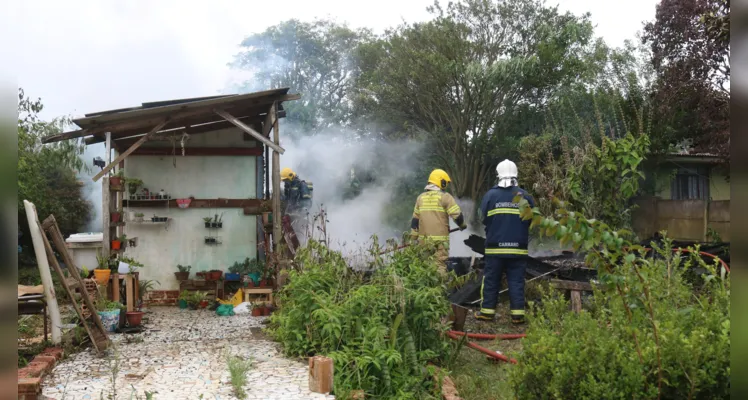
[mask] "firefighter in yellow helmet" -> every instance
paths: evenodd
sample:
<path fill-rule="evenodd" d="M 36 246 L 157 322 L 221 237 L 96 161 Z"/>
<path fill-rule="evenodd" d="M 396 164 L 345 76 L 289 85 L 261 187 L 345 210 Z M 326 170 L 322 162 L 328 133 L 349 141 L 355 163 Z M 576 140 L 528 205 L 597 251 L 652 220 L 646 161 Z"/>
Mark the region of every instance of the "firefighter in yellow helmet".
<path fill-rule="evenodd" d="M 417 198 L 411 223 L 411 237 L 436 244 L 438 268 L 441 275 L 446 276 L 447 272 L 446 267 L 449 251 L 449 218 L 451 217 L 462 230 L 467 228 L 463 215 L 459 206 L 451 195 L 444 191 L 451 180 L 445 170 L 437 169 L 430 174 L 425 191 Z"/>
<path fill-rule="evenodd" d="M 293 212 L 297 212 L 303 209 L 307 209 L 311 208 L 312 196 L 312 190 L 310 187 L 310 183 L 300 179 L 296 173 L 290 168 L 287 167 L 282 169 L 280 174 L 281 179 L 284 183 L 284 189 L 282 195 L 282 199 L 288 203 L 288 208 Z"/>

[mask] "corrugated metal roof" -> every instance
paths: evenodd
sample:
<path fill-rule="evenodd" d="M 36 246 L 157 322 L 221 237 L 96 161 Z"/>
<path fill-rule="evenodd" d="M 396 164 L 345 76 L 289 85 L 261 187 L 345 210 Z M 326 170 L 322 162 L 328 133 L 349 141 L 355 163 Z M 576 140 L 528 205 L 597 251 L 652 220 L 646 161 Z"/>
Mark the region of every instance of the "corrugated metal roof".
<path fill-rule="evenodd" d="M 89 128 L 96 125 L 106 124 L 107 125 L 130 120 L 161 115 L 166 115 L 177 111 L 188 110 L 192 108 L 196 108 L 212 106 L 217 107 L 249 100 L 254 100 L 264 97 L 272 97 L 281 96 L 287 94 L 290 88 L 280 88 L 265 91 L 246 94 L 237 94 L 207 97 L 202 97 L 191 99 L 182 99 L 145 103 L 140 106 L 135 107 L 88 114 L 83 118 L 74 119 L 73 122 L 83 129 Z"/>

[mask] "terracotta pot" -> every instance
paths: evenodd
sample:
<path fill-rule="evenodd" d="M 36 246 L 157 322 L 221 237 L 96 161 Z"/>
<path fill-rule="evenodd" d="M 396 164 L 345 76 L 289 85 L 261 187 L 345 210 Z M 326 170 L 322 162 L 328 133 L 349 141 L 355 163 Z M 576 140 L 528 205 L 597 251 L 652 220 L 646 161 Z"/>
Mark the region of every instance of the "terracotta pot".
<path fill-rule="evenodd" d="M 122 179 L 121 177 L 113 176 L 114 177 L 110 177 L 109 180 L 110 186 L 121 186 L 122 184 Z"/>
<path fill-rule="evenodd" d="M 112 240 L 111 243 L 111 248 L 114 250 L 119 250 L 121 247 L 122 242 L 118 240 Z"/>
<path fill-rule="evenodd" d="M 199 304 L 199 308 L 202 309 L 206 308 L 208 306 L 209 302 L 206 300 L 202 300 Z"/>
<path fill-rule="evenodd" d="M 120 221 L 121 217 L 121 213 L 119 212 L 112 212 L 110 215 L 111 221 L 112 223 L 116 223 Z"/>
<path fill-rule="evenodd" d="M 107 269 L 95 269 L 94 271 L 94 275 L 95 279 L 98 284 L 105 284 L 108 282 L 111 272 L 111 270 Z"/>
<path fill-rule="evenodd" d="M 258 316 L 262 316 L 263 314 L 263 312 L 261 308 L 253 308 L 251 312 L 251 315 L 256 317 Z"/>
<path fill-rule="evenodd" d="M 247 288 L 254 288 L 255 286 L 254 281 L 250 279 L 247 283 Z"/>
<path fill-rule="evenodd" d="M 222 271 L 209 271 L 210 280 L 217 281 L 215 280 L 220 280 L 223 273 Z"/>
<path fill-rule="evenodd" d="M 261 288 L 265 288 L 266 286 L 266 282 L 265 280 L 261 280 L 259 283 L 259 287 Z"/>
<path fill-rule="evenodd" d="M 189 271 L 185 271 L 187 272 L 174 272 L 177 281 L 183 281 L 188 280 L 189 276 Z"/>
<path fill-rule="evenodd" d="M 138 311 L 133 311 L 131 312 L 126 312 L 126 317 L 128 326 L 133 327 L 139 326 L 141 324 L 143 315 L 144 315 L 144 312 Z"/>
<path fill-rule="evenodd" d="M 269 307 L 263 307 L 263 314 L 264 316 L 268 316 L 270 315 L 270 311 L 271 311 Z"/>

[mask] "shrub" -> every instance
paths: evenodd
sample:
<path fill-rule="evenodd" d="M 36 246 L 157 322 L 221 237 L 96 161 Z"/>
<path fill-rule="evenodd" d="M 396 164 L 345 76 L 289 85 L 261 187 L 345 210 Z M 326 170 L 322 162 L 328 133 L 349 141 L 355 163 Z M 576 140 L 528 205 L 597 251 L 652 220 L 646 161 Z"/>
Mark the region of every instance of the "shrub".
<path fill-rule="evenodd" d="M 579 314 L 570 313 L 566 301 L 551 293 L 545 295 L 543 309 L 533 308 L 519 364 L 512 372 L 510 378 L 518 398 L 552 398 L 557 399 L 598 398 L 614 399 L 647 398 L 729 398 L 730 376 L 730 281 L 717 262 L 707 263 L 692 253 L 673 252 L 671 242 L 666 239 L 660 248 L 653 242 L 651 251 L 629 243 L 626 230 L 611 232 L 607 225 L 566 210 L 565 204 L 561 203 L 553 219 L 544 217 L 523 203 L 522 214 L 540 228 L 540 233 L 573 244 L 575 250 L 586 249 L 588 264 L 597 268 L 601 285 L 595 289 L 593 309 Z M 695 268 L 706 270 L 705 274 L 696 273 Z"/>
<path fill-rule="evenodd" d="M 295 260 L 303 269 L 290 271 L 289 282 L 282 290 L 279 297 L 281 308 L 272 317 L 271 335 L 280 342 L 288 355 L 305 357 L 317 354 L 330 356 L 335 362 L 335 394 L 337 398 L 347 398 L 353 390 L 363 390 L 368 398 L 426 399 L 438 397 L 440 389 L 431 380 L 435 370 L 426 363 L 443 360 L 450 348 L 443 333 L 447 327 L 440 320 L 450 312 L 443 285 L 432 258 L 424 254 L 425 248 L 414 246 L 394 253 L 388 263 L 376 256 L 372 263 L 381 267 L 370 275 L 350 269 L 342 255 L 312 240 L 308 246 L 300 250 Z M 380 251 L 375 246 L 372 255 Z"/>

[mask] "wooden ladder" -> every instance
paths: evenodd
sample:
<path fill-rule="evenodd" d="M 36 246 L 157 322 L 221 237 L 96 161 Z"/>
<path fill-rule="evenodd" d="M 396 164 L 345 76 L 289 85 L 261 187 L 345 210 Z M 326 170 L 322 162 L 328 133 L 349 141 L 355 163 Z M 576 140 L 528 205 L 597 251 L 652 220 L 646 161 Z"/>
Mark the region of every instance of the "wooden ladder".
<path fill-rule="evenodd" d="M 87 294 L 85 285 L 80 275 L 79 270 L 74 264 L 65 244 L 54 215 L 51 215 L 40 224 L 40 230 L 43 232 L 42 237 L 47 255 L 51 265 L 58 275 L 63 286 L 71 299 L 74 308 L 82 324 L 91 340 L 96 351 L 101 352 L 108 348 L 110 344 L 110 340 L 90 298 Z M 48 234 L 57 250 L 61 255 L 69 273 L 72 279 L 66 278 L 59 264 L 49 239 Z M 81 290 L 83 303 L 88 310 L 90 321 L 86 317 L 75 297 L 75 291 L 78 287 Z"/>

